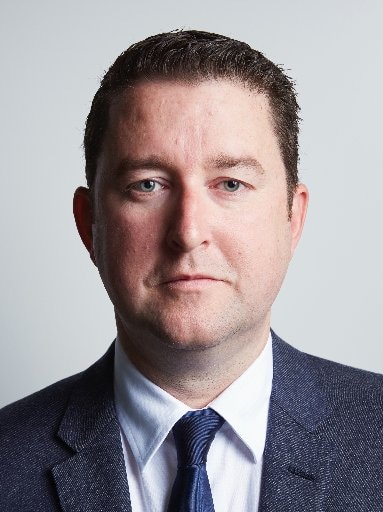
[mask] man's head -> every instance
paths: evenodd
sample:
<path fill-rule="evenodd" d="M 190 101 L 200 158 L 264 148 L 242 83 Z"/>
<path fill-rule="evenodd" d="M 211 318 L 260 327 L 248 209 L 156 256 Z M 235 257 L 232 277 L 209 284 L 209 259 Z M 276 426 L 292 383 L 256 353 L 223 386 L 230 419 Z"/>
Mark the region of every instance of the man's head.
<path fill-rule="evenodd" d="M 221 35 L 191 30 L 166 33 L 153 36 L 133 45 L 120 55 L 105 75 L 95 96 L 87 121 L 84 140 L 86 163 L 86 174 L 88 186 L 92 188 L 96 174 L 97 165 L 109 119 L 109 111 L 112 101 L 123 91 L 137 83 L 158 80 L 183 81 L 189 83 L 196 83 L 212 79 L 223 79 L 241 83 L 253 91 L 263 93 L 268 99 L 272 115 L 273 128 L 277 137 L 286 172 L 288 196 L 288 211 L 290 212 L 295 188 L 298 182 L 298 152 L 299 110 L 292 81 L 283 73 L 282 69 L 245 43 Z"/>
<path fill-rule="evenodd" d="M 297 106 L 291 83 L 277 67 L 246 45 L 220 36 L 196 32 L 159 35 L 137 44 L 120 56 L 105 77 L 93 103 L 88 119 L 85 140 L 87 175 L 90 190 L 81 188 L 75 192 L 74 210 L 79 233 L 99 271 L 115 309 L 119 336 L 134 363 L 151 379 L 167 356 L 170 369 L 174 369 L 173 351 L 177 349 L 177 362 L 184 358 L 183 372 L 195 369 L 196 356 L 206 365 L 209 358 L 220 372 L 223 359 L 229 371 L 239 372 L 256 357 L 268 336 L 271 306 L 279 290 L 302 229 L 307 205 L 307 189 L 297 182 Z"/>

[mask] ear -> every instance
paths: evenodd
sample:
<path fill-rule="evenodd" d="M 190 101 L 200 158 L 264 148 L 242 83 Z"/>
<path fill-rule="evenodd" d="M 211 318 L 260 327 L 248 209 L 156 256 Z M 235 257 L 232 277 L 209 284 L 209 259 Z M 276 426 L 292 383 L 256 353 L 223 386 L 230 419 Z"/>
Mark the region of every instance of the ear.
<path fill-rule="evenodd" d="M 95 263 L 93 244 L 93 234 L 92 230 L 93 220 L 92 201 L 89 189 L 84 187 L 80 187 L 75 190 L 73 201 L 73 212 L 78 232 L 84 245 L 88 251 L 93 263 Z"/>
<path fill-rule="evenodd" d="M 292 256 L 299 241 L 301 236 L 306 216 L 309 198 L 309 193 L 307 187 L 303 184 L 298 184 L 295 191 L 292 204 L 290 222 L 291 244 L 291 256 Z"/>

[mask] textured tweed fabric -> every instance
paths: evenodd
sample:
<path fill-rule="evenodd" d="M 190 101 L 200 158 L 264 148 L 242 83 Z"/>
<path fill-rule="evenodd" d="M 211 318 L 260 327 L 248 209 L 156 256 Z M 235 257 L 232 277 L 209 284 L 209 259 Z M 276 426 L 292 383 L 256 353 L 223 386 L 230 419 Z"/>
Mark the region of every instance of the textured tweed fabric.
<path fill-rule="evenodd" d="M 273 334 L 274 379 L 270 407 L 259 512 L 383 512 L 383 376 L 347 367 L 298 352 Z M 114 348 L 113 344 L 105 356 L 87 370 L 6 407 L 0 411 L 0 512 L 127 512 L 131 509 L 119 428 L 113 402 L 113 366 Z M 222 467 L 222 479 L 226 473 Z"/>

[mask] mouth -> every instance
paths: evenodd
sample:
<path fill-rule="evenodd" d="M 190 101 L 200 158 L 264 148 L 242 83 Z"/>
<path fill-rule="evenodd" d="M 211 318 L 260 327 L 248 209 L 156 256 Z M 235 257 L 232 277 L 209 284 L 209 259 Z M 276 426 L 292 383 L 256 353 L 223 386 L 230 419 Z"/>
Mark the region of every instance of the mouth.
<path fill-rule="evenodd" d="M 190 291 L 200 290 L 209 287 L 218 283 L 222 282 L 222 280 L 210 275 L 200 274 L 180 274 L 178 275 L 172 276 L 163 281 L 163 285 L 171 289 L 175 289 L 179 290 Z"/>
<path fill-rule="evenodd" d="M 180 274 L 171 277 L 165 281 L 164 282 L 165 284 L 173 282 L 184 281 L 193 281 L 206 280 L 210 280 L 214 281 L 219 280 L 214 277 L 209 275 L 201 274 Z"/>

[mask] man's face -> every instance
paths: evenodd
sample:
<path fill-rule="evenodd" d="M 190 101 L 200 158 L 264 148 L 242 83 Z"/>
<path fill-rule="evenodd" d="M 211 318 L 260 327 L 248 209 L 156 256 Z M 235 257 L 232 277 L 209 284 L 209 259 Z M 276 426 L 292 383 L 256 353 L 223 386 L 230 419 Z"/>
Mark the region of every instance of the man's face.
<path fill-rule="evenodd" d="M 278 292 L 302 227 L 307 197 L 304 187 L 298 188 L 290 221 L 288 217 L 286 176 L 276 136 L 273 131 L 268 101 L 265 97 L 231 81 L 213 80 L 193 85 L 180 82 L 160 81 L 139 84 L 116 99 L 110 109 L 109 124 L 98 165 L 93 197 L 91 252 L 116 311 L 118 322 L 127 338 L 145 338 L 187 349 L 212 346 L 245 334 L 250 340 L 268 327 L 270 308 Z"/>

